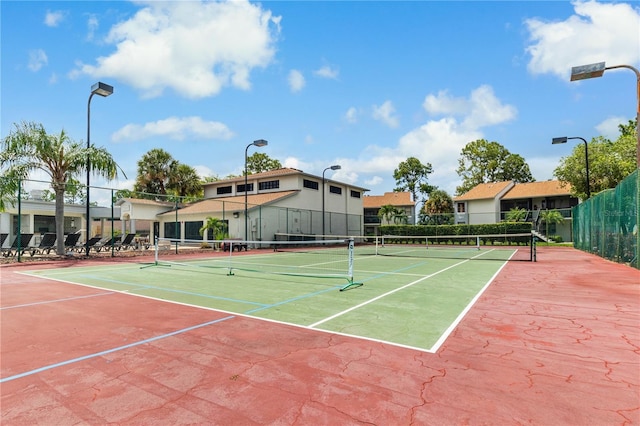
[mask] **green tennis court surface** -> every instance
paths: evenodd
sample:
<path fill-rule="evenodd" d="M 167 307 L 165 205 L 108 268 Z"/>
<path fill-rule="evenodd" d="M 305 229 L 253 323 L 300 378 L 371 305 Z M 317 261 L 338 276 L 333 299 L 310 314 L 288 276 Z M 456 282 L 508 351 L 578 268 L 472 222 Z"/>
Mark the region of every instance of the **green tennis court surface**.
<path fill-rule="evenodd" d="M 253 250 L 248 254 L 234 257 L 234 268 L 229 268 L 231 256 L 209 254 L 187 260 L 171 261 L 170 256 L 151 265 L 125 263 L 35 271 L 28 272 L 36 276 L 214 309 L 307 327 L 350 335 L 434 352 L 506 262 L 502 261 L 481 261 L 466 259 L 392 257 L 368 255 L 356 256 L 352 261 L 354 280 L 364 285 L 340 292 L 347 282 L 344 276 L 320 273 L 319 265 L 341 265 L 335 269 L 345 270 L 347 259 L 297 253 L 278 253 L 268 250 Z M 473 257 L 481 257 L 492 249 L 474 251 Z M 503 249 L 505 261 L 513 252 Z M 273 273 L 277 269 L 286 273 Z"/>

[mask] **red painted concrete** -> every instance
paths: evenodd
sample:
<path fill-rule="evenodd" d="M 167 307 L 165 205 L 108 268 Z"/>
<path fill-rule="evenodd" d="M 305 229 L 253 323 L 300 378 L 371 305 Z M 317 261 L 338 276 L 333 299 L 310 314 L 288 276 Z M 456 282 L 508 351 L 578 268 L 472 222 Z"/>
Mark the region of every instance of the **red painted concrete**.
<path fill-rule="evenodd" d="M 16 272 L 35 268 L 37 264 L 0 266 L 1 378 L 62 361 L 110 349 L 216 319 L 225 320 L 170 337 L 65 365 L 0 384 L 2 425 L 47 424 L 137 424 L 330 425 L 525 424 L 550 425 L 640 425 L 640 272 L 569 248 L 539 248 L 537 263 L 514 262 L 507 265 L 436 355 L 242 317 L 227 318 L 228 314 L 149 300 L 90 288 L 31 278 Z M 14 308 L 18 305 L 82 296 L 94 296 L 60 302 Z M 64 267 L 77 262 L 51 262 L 37 267 Z"/>

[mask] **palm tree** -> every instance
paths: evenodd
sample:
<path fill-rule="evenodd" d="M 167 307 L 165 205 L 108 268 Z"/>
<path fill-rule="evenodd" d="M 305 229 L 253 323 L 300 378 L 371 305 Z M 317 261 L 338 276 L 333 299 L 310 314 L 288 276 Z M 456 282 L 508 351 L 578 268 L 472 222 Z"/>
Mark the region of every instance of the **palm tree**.
<path fill-rule="evenodd" d="M 195 168 L 185 164 L 177 164 L 174 169 L 170 173 L 168 179 L 167 188 L 180 197 L 196 197 L 201 198 L 203 195 L 203 189 L 202 182 L 195 169 Z"/>
<path fill-rule="evenodd" d="M 199 231 L 200 235 L 204 235 L 207 230 L 212 230 L 214 234 L 214 240 L 221 240 L 228 237 L 227 228 L 227 223 L 219 218 L 211 217 L 207 217 L 206 221 Z"/>
<path fill-rule="evenodd" d="M 406 212 L 404 210 L 400 209 L 395 209 L 395 211 L 393 215 L 394 224 L 408 224 L 408 216 Z"/>
<path fill-rule="evenodd" d="M 162 149 L 157 148 L 151 150 L 144 155 L 137 163 L 137 178 L 134 187 L 134 191 L 145 193 L 137 196 L 141 198 L 153 199 L 157 201 L 167 201 L 166 195 L 167 195 L 166 187 L 169 181 L 171 175 L 178 165 L 178 163 L 169 153 Z"/>
<path fill-rule="evenodd" d="M 562 215 L 558 210 L 545 210 L 540 213 L 541 220 L 545 223 L 545 235 L 549 238 L 549 224 L 555 224 L 561 223 L 564 221 L 564 217 Z"/>
<path fill-rule="evenodd" d="M 387 205 L 381 206 L 378 212 L 378 216 L 382 221 L 382 219 L 386 220 L 387 224 L 389 224 L 391 220 L 394 216 L 396 212 L 396 208 L 392 205 L 388 204 L 390 205 Z"/>
<path fill-rule="evenodd" d="M 511 209 L 510 210 L 506 216 L 506 220 L 512 222 L 518 222 L 523 221 L 526 217 L 528 213 L 527 209 L 515 207 Z"/>
<path fill-rule="evenodd" d="M 63 129 L 59 135 L 48 135 L 43 126 L 32 122 L 24 122 L 19 125 L 15 124 L 14 130 L 2 140 L 0 158 L 0 170 L 7 185 L 3 185 L 0 191 L 0 198 L 5 199 L 15 192 L 20 181 L 27 179 L 30 173 L 37 170 L 42 170 L 51 177 L 51 186 L 55 194 L 55 207 L 56 251 L 58 255 L 64 255 L 64 196 L 67 184 L 76 176 L 87 170 L 87 159 L 89 158 L 91 170 L 95 175 L 110 179 L 116 178 L 119 167 L 111 155 L 105 149 L 92 146 L 88 148 L 79 143 L 72 141 Z M 3 201 L 0 207 L 3 211 L 5 206 Z"/>

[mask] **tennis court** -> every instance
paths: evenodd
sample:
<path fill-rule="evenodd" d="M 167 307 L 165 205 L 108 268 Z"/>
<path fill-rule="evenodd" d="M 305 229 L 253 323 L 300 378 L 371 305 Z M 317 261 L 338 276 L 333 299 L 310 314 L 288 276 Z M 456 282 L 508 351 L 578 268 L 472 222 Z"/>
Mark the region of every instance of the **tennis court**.
<path fill-rule="evenodd" d="M 517 251 L 517 247 L 503 249 L 463 246 L 430 248 L 429 254 L 424 246 L 404 244 L 393 246 L 387 243 L 385 256 L 376 256 L 374 245 L 351 248 L 355 254 L 350 265 L 347 241 L 277 243 L 277 252 L 272 242 L 248 252 L 236 253 L 233 249 L 226 253 L 196 250 L 201 253 L 179 261 L 172 260 L 172 253 L 163 253 L 151 264 L 110 265 L 39 271 L 31 272 L 34 276 L 208 308 L 368 339 L 434 352 L 503 266 L 505 261 Z M 477 259 L 502 260 L 481 262 Z M 188 247 L 183 242 L 180 251 Z"/>
<path fill-rule="evenodd" d="M 1 307 L 2 339 L 1 389 L 3 424 L 346 424 L 638 424 L 640 420 L 640 329 L 640 276 L 638 271 L 573 249 L 539 248 L 537 262 L 482 260 L 484 249 L 463 256 L 455 253 L 469 248 L 458 247 L 448 256 L 408 257 L 356 255 L 353 262 L 353 281 L 363 285 L 345 288 L 344 264 L 329 273 L 318 264 L 340 264 L 346 260 L 320 254 L 251 251 L 237 254 L 231 269 L 226 254 L 202 256 L 175 254 L 140 260 L 102 259 L 3 266 Z"/>

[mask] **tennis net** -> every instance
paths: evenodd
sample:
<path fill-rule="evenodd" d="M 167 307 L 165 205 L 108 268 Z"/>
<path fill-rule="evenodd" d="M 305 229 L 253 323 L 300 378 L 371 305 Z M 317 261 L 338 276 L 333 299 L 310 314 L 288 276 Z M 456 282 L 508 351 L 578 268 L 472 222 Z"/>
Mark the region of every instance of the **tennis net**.
<path fill-rule="evenodd" d="M 513 234 L 465 235 L 413 236 L 387 235 L 370 238 L 368 243 L 360 245 L 356 248 L 356 254 L 424 258 L 439 258 L 506 261 L 508 260 L 535 261 L 536 247 L 535 237 L 530 233 Z"/>
<path fill-rule="evenodd" d="M 226 240 L 207 241 L 197 240 L 181 240 L 158 238 L 155 245 L 155 266 L 178 266 L 216 269 L 230 275 L 234 275 L 238 272 L 306 277 L 347 279 L 347 283 L 340 291 L 363 285 L 354 281 L 353 273 L 354 239 L 313 240 L 297 241 L 260 241 Z M 172 256 L 175 254 L 183 254 L 188 256 Z"/>

